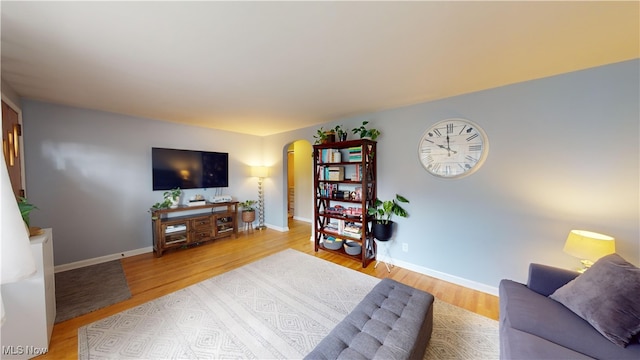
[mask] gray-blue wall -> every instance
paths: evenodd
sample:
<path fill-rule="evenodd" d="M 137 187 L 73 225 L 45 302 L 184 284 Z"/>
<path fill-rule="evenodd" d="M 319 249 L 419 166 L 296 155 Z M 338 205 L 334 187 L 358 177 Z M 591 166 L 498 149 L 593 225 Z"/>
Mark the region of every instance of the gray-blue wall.
<path fill-rule="evenodd" d="M 398 265 L 492 292 L 502 277 L 525 281 L 529 261 L 572 268 L 580 264 L 561 250 L 570 229 L 584 229 L 616 236 L 618 252 L 636 265 L 640 263 L 639 199 L 640 195 L 639 61 L 635 60 L 416 105 L 330 122 L 323 127 L 339 124 L 352 129 L 366 119 L 383 133 L 378 140 L 378 196 L 387 200 L 397 192 L 411 199 L 409 219 L 398 219 L 398 233 L 388 249 Z M 41 208 L 32 217 L 36 225 L 54 228 L 56 265 L 151 246 L 151 231 L 147 207 L 161 198 L 161 193 L 151 191 L 150 147 L 159 146 L 230 152 L 232 185 L 227 192 L 241 199 L 255 197 L 255 179 L 249 178 L 246 166 L 261 164 L 273 166 L 272 176 L 265 181 L 267 224 L 276 228 L 286 229 L 286 149 L 295 140 L 312 138 L 317 126 L 263 138 L 25 100 L 23 106 L 27 190 L 30 199 Z M 420 136 L 433 123 L 449 117 L 464 117 L 481 125 L 489 135 L 490 153 L 482 169 L 469 177 L 457 180 L 441 180 L 428 175 L 418 162 L 417 149 Z M 302 211 L 301 218 L 311 218 L 311 208 Z M 401 243 L 408 243 L 409 252 L 401 251 Z"/>
<path fill-rule="evenodd" d="M 357 127 L 364 119 L 383 132 L 378 139 L 378 196 L 388 200 L 398 192 L 412 200 L 407 207 L 411 217 L 397 219 L 398 229 L 395 240 L 388 248 L 397 265 L 492 292 L 503 277 L 525 281 L 529 262 L 537 262 L 569 268 L 578 268 L 580 261 L 562 252 L 569 230 L 582 229 L 604 233 L 616 237 L 618 252 L 633 263 L 640 264 L 639 198 L 640 194 L 640 87 L 639 60 L 634 60 L 416 105 L 369 114 L 336 122 L 351 128 Z M 441 180 L 429 175 L 420 165 L 417 154 L 418 142 L 425 130 L 436 121 L 452 117 L 467 118 L 481 125 L 488 134 L 490 145 L 489 155 L 483 167 L 473 175 L 459 180 Z M 266 153 L 275 153 L 289 139 L 311 134 L 309 130 L 291 134 L 274 135 L 265 141 Z M 402 252 L 401 243 L 407 243 L 409 252 Z"/>
<path fill-rule="evenodd" d="M 150 247 L 152 240 L 150 215 L 147 211 L 151 205 L 162 200 L 162 191 L 152 191 L 151 164 L 151 147 L 160 147 L 229 152 L 230 186 L 223 191 L 242 200 L 256 197 L 256 183 L 249 178 L 249 165 L 259 165 L 261 160 L 260 137 L 175 124 L 53 104 L 23 100 L 23 111 L 27 196 L 40 209 L 32 213 L 33 225 L 54 228 L 54 256 L 56 265 L 65 264 Z M 212 190 L 186 190 L 182 201 L 197 193 L 209 196 L 217 194 Z"/>

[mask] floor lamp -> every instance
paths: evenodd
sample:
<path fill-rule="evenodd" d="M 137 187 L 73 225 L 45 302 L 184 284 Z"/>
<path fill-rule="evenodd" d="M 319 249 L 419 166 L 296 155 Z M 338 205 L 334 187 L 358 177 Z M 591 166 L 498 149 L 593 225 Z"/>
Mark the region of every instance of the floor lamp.
<path fill-rule="evenodd" d="M 269 173 L 269 168 L 262 166 L 255 166 L 251 168 L 251 175 L 258 178 L 258 194 L 259 224 L 257 228 L 258 230 L 262 230 L 266 228 L 264 224 L 264 196 L 263 181 L 265 177 L 268 177 Z"/>

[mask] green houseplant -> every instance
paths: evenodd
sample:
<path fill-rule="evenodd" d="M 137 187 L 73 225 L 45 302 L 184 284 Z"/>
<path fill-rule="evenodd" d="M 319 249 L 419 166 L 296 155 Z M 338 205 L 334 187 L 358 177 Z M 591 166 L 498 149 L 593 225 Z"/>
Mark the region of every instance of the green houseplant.
<path fill-rule="evenodd" d="M 379 130 L 372 128 L 367 128 L 366 125 L 370 122 L 366 121 L 363 121 L 361 126 L 357 128 L 352 129 L 353 134 L 358 134 L 361 139 L 365 138 L 369 138 L 372 140 L 376 140 L 377 137 L 381 134 Z"/>
<path fill-rule="evenodd" d="M 242 207 L 242 221 L 246 223 L 251 223 L 256 220 L 255 219 L 255 209 L 253 206 L 258 202 L 255 200 L 246 200 L 244 201 L 239 203 L 239 206 Z"/>
<path fill-rule="evenodd" d="M 28 202 L 26 198 L 22 197 L 19 197 L 18 201 L 18 205 L 22 218 L 27 227 L 30 227 L 30 214 L 32 210 L 38 209 L 36 206 Z"/>
<path fill-rule="evenodd" d="M 36 206 L 28 202 L 26 198 L 22 197 L 18 197 L 18 207 L 20 211 L 23 221 L 25 225 L 28 230 L 30 236 L 38 235 L 42 233 L 42 229 L 38 227 L 34 227 L 30 226 L 30 214 L 32 210 L 38 209 Z"/>
<path fill-rule="evenodd" d="M 333 130 L 335 133 L 337 137 L 337 141 L 346 141 L 347 137 L 347 129 L 344 129 L 340 126 L 342 125 L 337 125 Z"/>
<path fill-rule="evenodd" d="M 163 193 L 163 201 L 156 203 L 151 207 L 154 209 L 159 209 L 176 208 L 178 205 L 179 199 L 182 193 L 181 188 L 175 188 L 170 190 Z"/>
<path fill-rule="evenodd" d="M 379 199 L 375 199 L 374 206 L 367 209 L 367 213 L 372 216 L 374 216 L 374 221 L 372 225 L 372 233 L 375 238 L 381 241 L 387 241 L 393 236 L 393 226 L 394 222 L 390 220 L 393 215 L 401 217 L 408 217 L 408 212 L 399 203 L 409 203 L 409 200 L 397 193 L 395 199 L 383 201 Z"/>
<path fill-rule="evenodd" d="M 323 127 L 320 127 L 314 136 L 315 140 L 315 144 L 322 144 L 335 142 L 335 130 L 333 129 L 328 130 L 324 130 Z"/>

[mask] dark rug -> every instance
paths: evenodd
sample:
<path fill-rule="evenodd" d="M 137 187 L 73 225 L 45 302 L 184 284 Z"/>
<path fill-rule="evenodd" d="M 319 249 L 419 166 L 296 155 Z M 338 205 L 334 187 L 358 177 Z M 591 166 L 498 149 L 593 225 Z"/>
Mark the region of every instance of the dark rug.
<path fill-rule="evenodd" d="M 55 274 L 56 310 L 56 323 L 70 319 L 128 299 L 131 295 L 128 285 L 120 260 L 116 260 L 62 272 Z"/>

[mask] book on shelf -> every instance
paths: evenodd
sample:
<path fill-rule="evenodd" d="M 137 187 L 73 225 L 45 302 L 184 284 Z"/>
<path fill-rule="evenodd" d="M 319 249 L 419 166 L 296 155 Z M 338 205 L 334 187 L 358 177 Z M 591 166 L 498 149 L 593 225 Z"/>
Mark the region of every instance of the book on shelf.
<path fill-rule="evenodd" d="M 349 161 L 352 162 L 358 162 L 362 161 L 362 149 L 359 145 L 358 147 L 352 147 L 348 149 L 349 157 Z"/>
<path fill-rule="evenodd" d="M 324 183 L 319 185 L 318 193 L 321 197 L 332 198 L 332 197 L 334 193 L 338 189 L 338 185 L 336 184 L 332 184 Z"/>
<path fill-rule="evenodd" d="M 340 232 L 340 228 L 338 223 L 336 222 L 331 222 L 333 223 L 329 223 L 324 226 L 324 231 L 329 232 L 335 233 L 339 233 Z"/>
<path fill-rule="evenodd" d="M 320 162 L 323 163 L 338 163 L 342 161 L 342 156 L 341 152 L 337 149 L 320 149 Z"/>
<path fill-rule="evenodd" d="M 349 234 L 358 236 L 361 234 L 362 230 L 362 225 L 358 223 L 348 222 L 350 223 L 345 224 L 343 232 L 346 234 Z"/>

